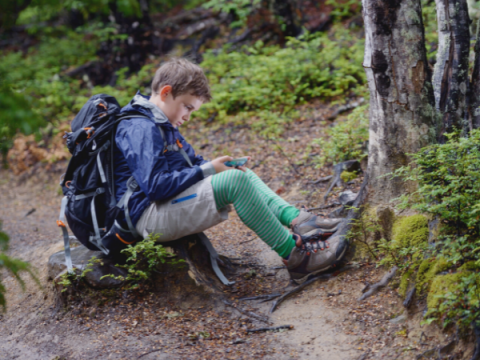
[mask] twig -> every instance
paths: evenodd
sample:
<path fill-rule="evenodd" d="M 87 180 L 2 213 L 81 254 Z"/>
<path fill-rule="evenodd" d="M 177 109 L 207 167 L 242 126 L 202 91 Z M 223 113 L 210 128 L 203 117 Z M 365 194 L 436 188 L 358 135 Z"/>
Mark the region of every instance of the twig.
<path fill-rule="evenodd" d="M 140 359 L 142 357 L 155 352 L 161 351 L 164 349 L 156 349 L 151 351 L 150 351 L 143 354 L 137 357 L 139 358 L 136 359 Z"/>
<path fill-rule="evenodd" d="M 257 238 L 254 238 L 252 239 L 240 242 L 239 244 L 242 244 L 250 242 L 255 240 Z"/>
<path fill-rule="evenodd" d="M 324 177 L 320 178 L 315 181 L 310 181 L 307 183 L 315 185 L 321 182 L 324 182 L 329 180 L 332 179 L 333 175 L 331 175 Z"/>
<path fill-rule="evenodd" d="M 283 294 L 278 293 L 274 293 L 276 294 L 262 295 L 251 297 L 244 297 L 239 299 L 239 301 L 255 300 L 259 300 L 268 301 L 276 298 L 282 295 Z"/>
<path fill-rule="evenodd" d="M 241 313 L 245 315 L 256 319 L 257 320 L 262 321 L 260 322 L 270 323 L 270 321 L 268 319 L 261 316 L 252 312 L 245 310 L 239 307 L 235 306 L 236 305 L 225 300 L 223 300 L 223 303 L 235 309 Z"/>
<path fill-rule="evenodd" d="M 292 290 L 287 292 L 281 296 L 273 303 L 271 308 L 269 312 L 270 314 L 274 312 L 279 305 L 286 299 L 292 295 L 299 292 L 309 285 L 320 280 L 328 280 L 334 277 L 340 273 L 351 269 L 354 266 L 345 266 L 345 267 L 337 271 L 333 274 L 324 274 L 313 278 L 309 280 L 298 286 Z"/>
<path fill-rule="evenodd" d="M 274 331 L 282 329 L 286 329 L 290 330 L 294 328 L 294 326 L 292 325 L 280 325 L 282 326 L 268 327 L 253 329 L 247 329 L 246 332 L 249 333 L 259 332 Z"/>
<path fill-rule="evenodd" d="M 358 301 L 362 301 L 369 297 L 373 295 L 380 290 L 385 287 L 388 283 L 394 276 L 398 268 L 395 265 L 390 271 L 386 273 L 382 279 L 378 282 L 372 285 L 370 289 L 361 296 L 358 300 Z"/>

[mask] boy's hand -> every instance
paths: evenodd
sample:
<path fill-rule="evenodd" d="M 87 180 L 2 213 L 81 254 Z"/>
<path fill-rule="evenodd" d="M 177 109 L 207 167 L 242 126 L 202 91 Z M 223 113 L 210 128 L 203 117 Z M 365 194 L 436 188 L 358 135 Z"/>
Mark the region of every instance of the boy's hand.
<path fill-rule="evenodd" d="M 233 167 L 229 167 L 224 164 L 226 161 L 230 161 L 234 159 L 230 156 L 221 156 L 223 157 L 219 157 L 211 161 L 212 164 L 217 174 L 227 170 L 231 170 L 232 168 Z"/>

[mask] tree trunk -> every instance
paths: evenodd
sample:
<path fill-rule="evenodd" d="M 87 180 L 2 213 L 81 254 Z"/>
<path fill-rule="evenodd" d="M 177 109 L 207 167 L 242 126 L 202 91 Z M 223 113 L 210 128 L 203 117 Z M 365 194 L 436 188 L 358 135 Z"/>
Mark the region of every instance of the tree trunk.
<path fill-rule="evenodd" d="M 470 101 L 469 103 L 470 107 L 470 111 L 471 125 L 473 129 L 480 128 L 480 44 L 479 40 L 480 30 L 480 19 L 477 23 L 477 31 L 475 47 L 475 57 L 470 90 Z"/>
<path fill-rule="evenodd" d="M 454 127 L 461 130 L 465 136 L 470 128 L 467 113 L 467 94 L 469 83 L 468 75 L 470 38 L 468 8 L 466 0 L 436 0 L 439 43 L 433 81 L 436 109 L 440 111 L 442 118 L 441 128 L 438 141 L 444 144 L 445 140 L 444 133 L 452 131 Z"/>
<path fill-rule="evenodd" d="M 416 152 L 422 147 L 436 140 L 438 128 L 435 113 L 433 89 L 431 83 L 431 75 L 428 67 L 424 42 L 424 32 L 420 0 L 395 0 L 391 1 L 373 0 L 363 0 L 363 12 L 366 37 L 364 63 L 370 91 L 370 122 L 368 171 L 370 178 L 370 189 L 375 191 L 370 196 L 370 201 L 377 203 L 385 202 L 404 193 L 407 186 L 400 178 L 378 177 L 393 171 L 409 162 L 408 154 Z"/>

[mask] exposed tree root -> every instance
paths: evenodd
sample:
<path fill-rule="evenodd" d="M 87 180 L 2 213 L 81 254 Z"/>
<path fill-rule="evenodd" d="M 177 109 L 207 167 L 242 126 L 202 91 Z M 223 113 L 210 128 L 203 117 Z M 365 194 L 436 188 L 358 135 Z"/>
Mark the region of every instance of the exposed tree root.
<path fill-rule="evenodd" d="M 342 184 L 341 175 L 343 171 L 347 171 L 351 172 L 356 171 L 361 171 L 360 162 L 357 160 L 350 160 L 335 165 L 334 167 L 334 171 L 333 180 L 332 180 L 328 189 L 323 198 L 325 203 L 332 189 L 336 186 L 342 186 Z"/>
<path fill-rule="evenodd" d="M 345 271 L 350 270 L 354 266 L 346 266 L 331 274 L 323 274 L 313 278 L 306 281 L 302 284 L 280 296 L 273 304 L 269 312 L 270 314 L 274 312 L 279 305 L 286 299 L 291 296 L 299 292 L 309 285 L 318 281 L 322 280 L 326 281 Z"/>
<path fill-rule="evenodd" d="M 398 268 L 395 266 L 389 271 L 388 271 L 380 281 L 372 285 L 371 285 L 370 289 L 361 296 L 358 300 L 358 301 L 362 301 L 378 292 L 379 291 L 386 286 L 389 282 L 394 276 Z"/>
<path fill-rule="evenodd" d="M 290 330 L 294 328 L 294 326 L 292 325 L 280 325 L 282 326 L 268 327 L 253 329 L 247 329 L 246 332 L 249 333 L 259 332 L 274 331 L 282 329 L 286 329 Z"/>
<path fill-rule="evenodd" d="M 403 306 L 408 309 L 411 305 L 412 305 L 413 301 L 416 291 L 416 286 L 414 285 L 407 294 L 405 299 L 403 303 Z"/>
<path fill-rule="evenodd" d="M 253 318 L 259 321 L 266 323 L 271 323 L 271 321 L 266 318 L 262 316 L 249 311 L 245 310 L 226 300 L 223 300 L 223 303 L 235 309 L 241 313 L 245 315 Z"/>
<path fill-rule="evenodd" d="M 262 302 L 272 300 L 282 295 L 283 294 L 277 293 L 275 294 L 266 295 L 262 295 L 251 297 L 244 297 L 239 299 L 239 301 L 256 300 L 262 300 Z"/>

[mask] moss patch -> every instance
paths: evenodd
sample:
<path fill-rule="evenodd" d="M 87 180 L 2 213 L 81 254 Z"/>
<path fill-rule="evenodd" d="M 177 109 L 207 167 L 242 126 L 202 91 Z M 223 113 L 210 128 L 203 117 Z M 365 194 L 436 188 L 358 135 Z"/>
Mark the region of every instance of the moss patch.
<path fill-rule="evenodd" d="M 419 245 L 428 241 L 428 221 L 426 217 L 422 215 L 411 215 L 413 216 L 401 217 L 397 218 L 393 225 L 392 234 L 393 240 L 397 246 L 402 247 L 406 247 Z"/>
<path fill-rule="evenodd" d="M 347 171 L 343 171 L 340 176 L 341 179 L 346 183 L 355 179 L 356 177 L 357 179 L 358 173 L 355 171 L 351 172 Z"/>
<path fill-rule="evenodd" d="M 410 267 L 401 277 L 398 292 L 402 297 L 405 297 L 410 283 L 413 279 L 414 271 Z"/>
<path fill-rule="evenodd" d="M 428 294 L 427 301 L 427 305 L 429 310 L 437 308 L 442 300 L 440 296 L 445 295 L 449 292 L 455 291 L 456 287 L 460 282 L 461 279 L 469 274 L 471 272 L 466 271 L 462 272 L 459 272 L 452 274 L 441 275 L 434 277 Z"/>
<path fill-rule="evenodd" d="M 448 269 L 452 265 L 443 258 L 444 257 L 440 257 L 436 259 L 426 259 L 422 261 L 419 267 L 416 278 L 416 283 L 417 291 L 421 292 L 427 288 L 437 274 Z"/>

